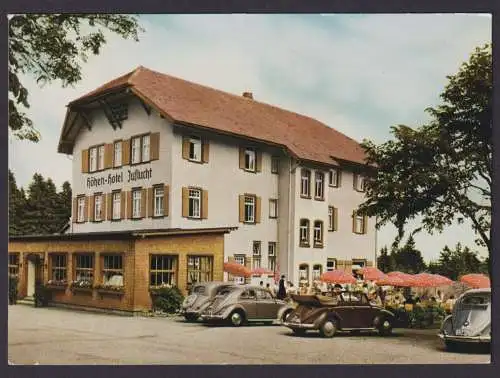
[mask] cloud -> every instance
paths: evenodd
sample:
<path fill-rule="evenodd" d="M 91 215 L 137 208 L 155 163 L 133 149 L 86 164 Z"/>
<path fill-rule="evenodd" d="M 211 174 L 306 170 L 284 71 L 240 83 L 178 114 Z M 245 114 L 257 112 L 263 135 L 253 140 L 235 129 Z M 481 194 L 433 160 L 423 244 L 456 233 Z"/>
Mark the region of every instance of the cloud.
<path fill-rule="evenodd" d="M 83 79 L 73 88 L 61 88 L 58 82 L 39 88 L 30 77 L 23 80 L 30 91 L 31 117 L 42 134 L 42 141 L 37 144 L 9 139 L 9 167 L 13 169 L 20 184 L 26 186 L 35 172 L 51 177 L 58 184 L 71 179 L 71 158 L 57 153 L 57 145 L 67 102 L 140 65 L 176 76 L 237 94 L 252 90 L 256 99 L 314 117 L 358 140 L 365 138 L 380 142 L 389 138 L 389 126 L 399 124 L 417 125 L 427 120 L 423 109 L 437 103 L 440 92 L 446 83 L 446 76 L 455 73 L 475 47 L 491 41 L 491 18 L 474 15 L 452 15 L 397 14 L 399 15 L 157 15 L 141 16 L 141 24 L 146 30 L 138 44 L 107 33 L 107 43 L 99 56 L 90 58 L 83 66 Z M 435 255 L 436 236 L 426 238 L 422 232 L 416 240 L 429 251 L 429 256 Z M 380 232 L 381 241 L 391 241 L 395 231 L 388 228 Z M 457 241 L 456 231 L 462 233 L 465 228 L 457 228 L 446 234 Z M 443 234 L 437 238 L 448 240 Z"/>

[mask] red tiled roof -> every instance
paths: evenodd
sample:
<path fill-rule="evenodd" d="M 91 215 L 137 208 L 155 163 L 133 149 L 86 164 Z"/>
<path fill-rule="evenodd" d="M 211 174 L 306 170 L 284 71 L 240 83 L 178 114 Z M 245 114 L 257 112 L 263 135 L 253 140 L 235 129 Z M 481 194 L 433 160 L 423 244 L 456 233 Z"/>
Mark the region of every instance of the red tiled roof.
<path fill-rule="evenodd" d="M 184 122 L 224 132 L 286 146 L 290 151 L 300 159 L 332 164 L 337 164 L 331 157 L 357 163 L 363 164 L 365 155 L 359 143 L 334 129 L 312 118 L 244 97 L 235 95 L 150 70 L 141 66 L 131 72 L 109 82 L 69 104 L 70 108 L 76 101 L 84 100 L 108 90 L 126 85 L 160 111 L 177 121 Z"/>

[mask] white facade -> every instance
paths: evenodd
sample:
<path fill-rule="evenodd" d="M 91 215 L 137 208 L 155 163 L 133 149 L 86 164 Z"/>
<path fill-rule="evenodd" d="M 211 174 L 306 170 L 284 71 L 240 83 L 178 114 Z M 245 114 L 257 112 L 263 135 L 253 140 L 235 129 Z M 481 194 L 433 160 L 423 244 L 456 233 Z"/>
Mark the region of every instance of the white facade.
<path fill-rule="evenodd" d="M 297 285 L 299 264 L 308 264 L 310 271 L 314 264 L 320 264 L 325 272 L 327 258 L 346 259 L 360 258 L 373 261 L 375 252 L 375 233 L 374 220 L 369 220 L 364 234 L 352 233 L 352 213 L 363 200 L 363 194 L 353 189 L 351 172 L 342 170 L 342 186 L 335 188 L 328 186 L 328 168 L 306 167 L 311 169 L 311 191 L 314 191 L 314 174 L 317 168 L 325 172 L 324 201 L 302 198 L 300 194 L 302 165 L 281 149 L 261 144 L 256 144 L 244 139 L 174 125 L 154 111 L 148 114 L 137 99 L 129 102 L 128 119 L 124 120 L 121 128 L 113 129 L 100 109 L 91 114 L 92 129 L 81 128 L 73 149 L 73 196 L 91 196 L 97 192 L 108 193 L 115 189 L 128 190 L 136 187 L 149 188 L 156 184 L 169 185 L 168 203 L 169 207 L 168 216 L 156 219 L 147 216 L 139 220 L 123 219 L 116 221 L 72 223 L 72 232 L 87 232 L 144 229 L 238 227 L 225 236 L 225 260 L 237 254 L 252 258 L 254 241 L 261 241 L 261 267 L 268 268 L 268 243 L 277 243 L 277 260 L 280 272 Z M 159 133 L 159 159 L 144 164 L 128 165 L 93 173 L 82 173 L 82 150 L 103 143 L 109 143 L 148 132 Z M 208 213 L 205 220 L 182 217 L 182 187 L 198 187 L 208 194 Z M 207 140 L 209 145 L 208 163 L 203 164 L 183 159 L 183 136 L 198 135 Z M 260 197 L 261 205 L 260 223 L 248 224 L 239 222 L 239 195 L 252 194 Z M 310 240 L 313 236 L 313 221 L 323 220 L 323 248 L 301 247 L 299 241 L 299 225 L 302 218 L 310 219 Z M 262 152 L 262 164 L 260 172 L 247 172 L 239 167 L 240 147 L 255 147 Z M 332 232 L 328 231 L 328 205 L 338 208 L 338 229 Z M 129 181 L 129 172 L 150 170 L 151 177 Z M 278 204 L 278 218 L 270 218 L 269 199 L 276 199 Z M 279 156 L 279 174 L 271 173 L 271 156 Z M 108 182 L 90 187 L 91 178 L 105 178 Z M 123 182 L 109 183 L 109 177 L 123 174 Z M 89 207 L 88 212 L 94 211 Z"/>

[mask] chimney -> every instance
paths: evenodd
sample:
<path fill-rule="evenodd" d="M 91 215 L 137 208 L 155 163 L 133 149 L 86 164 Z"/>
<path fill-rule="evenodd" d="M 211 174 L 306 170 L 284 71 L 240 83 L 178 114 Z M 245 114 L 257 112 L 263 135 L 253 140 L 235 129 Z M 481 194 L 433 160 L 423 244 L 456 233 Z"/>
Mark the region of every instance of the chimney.
<path fill-rule="evenodd" d="M 252 99 L 253 101 L 253 93 L 251 92 L 243 92 L 242 96 L 246 98 Z"/>

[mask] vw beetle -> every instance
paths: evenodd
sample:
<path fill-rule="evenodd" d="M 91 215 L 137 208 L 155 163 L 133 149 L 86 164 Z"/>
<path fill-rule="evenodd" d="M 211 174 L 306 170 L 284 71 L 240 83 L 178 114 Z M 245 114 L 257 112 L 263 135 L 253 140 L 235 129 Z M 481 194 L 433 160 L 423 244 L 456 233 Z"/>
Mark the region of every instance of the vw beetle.
<path fill-rule="evenodd" d="M 181 312 L 187 321 L 196 321 L 205 309 L 213 300 L 216 297 L 217 293 L 224 289 L 233 285 L 233 284 L 226 282 L 221 282 L 213 281 L 211 282 L 203 282 L 194 284 L 191 288 L 189 295 L 186 297 L 181 306 Z"/>
<path fill-rule="evenodd" d="M 451 314 L 444 319 L 438 336 L 443 340 L 448 350 L 452 350 L 460 343 L 482 343 L 489 344 L 491 341 L 491 288 L 475 289 L 467 291 L 460 296 L 454 306 Z"/>

